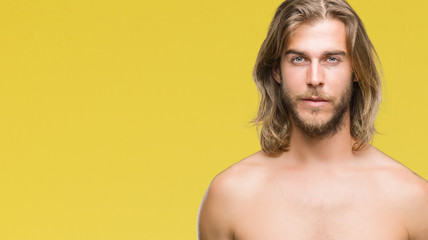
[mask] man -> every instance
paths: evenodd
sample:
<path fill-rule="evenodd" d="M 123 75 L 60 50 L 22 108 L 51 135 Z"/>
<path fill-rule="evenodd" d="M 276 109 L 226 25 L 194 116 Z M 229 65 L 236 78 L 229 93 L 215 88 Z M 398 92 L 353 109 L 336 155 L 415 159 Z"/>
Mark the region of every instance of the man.
<path fill-rule="evenodd" d="M 202 202 L 198 222 L 198 235 L 201 240 L 227 240 L 231 239 L 248 240 L 335 240 L 428 240 L 428 183 L 401 164 L 387 156 L 369 144 L 374 131 L 374 121 L 380 99 L 380 81 L 375 63 L 375 51 L 358 16 L 344 0 L 286 0 L 278 9 L 271 24 L 266 38 L 260 50 L 254 71 L 254 77 L 262 96 L 259 112 L 254 122 L 263 124 L 260 135 L 262 150 L 235 164 L 218 175 L 211 184 Z"/>

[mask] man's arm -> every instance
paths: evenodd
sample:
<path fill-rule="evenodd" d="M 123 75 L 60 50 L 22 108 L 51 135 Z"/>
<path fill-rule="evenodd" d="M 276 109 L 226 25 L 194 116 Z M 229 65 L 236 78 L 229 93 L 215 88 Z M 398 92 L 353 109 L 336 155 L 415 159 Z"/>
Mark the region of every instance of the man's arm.
<path fill-rule="evenodd" d="M 198 219 L 198 240 L 233 240 L 233 233 L 231 227 L 234 205 L 234 192 L 225 176 L 219 175 L 213 180 L 206 193 L 200 207 Z"/>
<path fill-rule="evenodd" d="M 407 217 L 408 225 L 408 229 L 410 240 L 428 240 L 428 182 L 421 178 L 420 177 L 415 186 L 409 199 L 404 207 L 409 209 Z"/>

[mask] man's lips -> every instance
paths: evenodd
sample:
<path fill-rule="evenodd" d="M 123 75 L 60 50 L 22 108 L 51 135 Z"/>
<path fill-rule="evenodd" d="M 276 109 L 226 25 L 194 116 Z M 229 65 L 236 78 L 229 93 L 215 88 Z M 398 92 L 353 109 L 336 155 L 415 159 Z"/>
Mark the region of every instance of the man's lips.
<path fill-rule="evenodd" d="M 310 97 L 308 98 L 302 98 L 302 101 L 307 105 L 313 107 L 320 107 L 325 105 L 330 101 L 326 99 L 321 97 Z"/>
<path fill-rule="evenodd" d="M 323 101 L 327 102 L 328 100 L 324 98 L 320 97 L 306 97 L 308 98 L 304 98 L 301 100 L 310 101 Z"/>

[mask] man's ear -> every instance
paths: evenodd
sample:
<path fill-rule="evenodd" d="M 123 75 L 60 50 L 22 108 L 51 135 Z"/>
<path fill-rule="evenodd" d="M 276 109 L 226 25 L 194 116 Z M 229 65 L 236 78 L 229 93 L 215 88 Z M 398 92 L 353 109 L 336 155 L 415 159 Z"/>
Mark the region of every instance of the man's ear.
<path fill-rule="evenodd" d="M 356 77 L 354 72 L 352 72 L 352 81 L 354 82 L 358 82 L 358 79 Z"/>
<path fill-rule="evenodd" d="M 281 78 L 281 73 L 279 69 L 279 66 L 274 66 L 272 69 L 272 75 L 275 80 L 278 84 L 281 84 L 282 76 Z"/>

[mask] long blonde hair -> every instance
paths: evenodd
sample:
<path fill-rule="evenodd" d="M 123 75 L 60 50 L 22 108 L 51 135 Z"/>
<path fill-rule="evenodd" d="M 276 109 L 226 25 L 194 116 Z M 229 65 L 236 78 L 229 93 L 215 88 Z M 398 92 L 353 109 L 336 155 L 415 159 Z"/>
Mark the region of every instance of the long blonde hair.
<path fill-rule="evenodd" d="M 268 33 L 259 51 L 253 73 L 254 80 L 261 94 L 261 100 L 257 116 L 252 122 L 257 126 L 262 125 L 260 136 L 260 142 L 263 151 L 270 155 L 276 155 L 284 151 L 288 151 L 291 129 L 290 116 L 284 106 L 281 91 L 281 87 L 273 78 L 273 69 L 279 66 L 281 55 L 291 35 L 299 25 L 313 23 L 325 19 L 336 19 L 345 23 L 347 48 L 351 61 L 353 73 L 355 79 L 350 108 L 350 126 L 351 135 L 355 142 L 352 150 L 357 151 L 361 149 L 363 145 L 371 140 L 375 131 L 374 124 L 381 99 L 381 82 L 377 65 L 378 57 L 374 48 L 368 37 L 362 22 L 356 13 L 345 0 L 287 0 L 279 6 L 269 27 Z"/>

